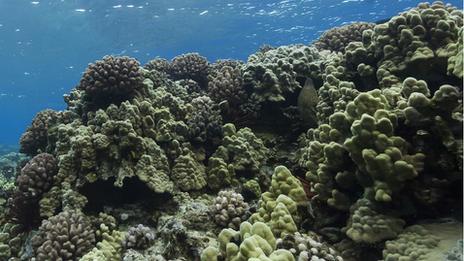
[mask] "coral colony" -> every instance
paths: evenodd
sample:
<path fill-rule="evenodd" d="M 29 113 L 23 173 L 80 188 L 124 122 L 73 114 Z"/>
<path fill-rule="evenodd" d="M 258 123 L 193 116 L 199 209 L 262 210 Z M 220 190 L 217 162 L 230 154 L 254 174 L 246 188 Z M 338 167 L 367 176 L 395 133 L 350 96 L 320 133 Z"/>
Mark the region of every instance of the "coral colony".
<path fill-rule="evenodd" d="M 195 260 L 212 261 L 273 260 L 277 261 L 308 260 L 387 260 L 462 260 L 462 224 L 456 221 L 462 218 L 462 149 L 463 12 L 455 7 L 435 2 L 421 4 L 392 18 L 383 24 L 357 23 L 329 30 L 312 44 L 261 48 L 245 62 L 226 60 L 210 62 L 198 53 L 183 54 L 169 61 L 158 57 L 142 66 L 132 57 L 107 56 L 89 65 L 78 85 L 64 98 L 68 108 L 62 111 L 46 110 L 39 112 L 20 139 L 20 151 L 30 158 L 15 165 L 6 159 L 2 163 L 0 233 L 0 260 Z M 302 117 L 306 111 L 311 117 Z"/>

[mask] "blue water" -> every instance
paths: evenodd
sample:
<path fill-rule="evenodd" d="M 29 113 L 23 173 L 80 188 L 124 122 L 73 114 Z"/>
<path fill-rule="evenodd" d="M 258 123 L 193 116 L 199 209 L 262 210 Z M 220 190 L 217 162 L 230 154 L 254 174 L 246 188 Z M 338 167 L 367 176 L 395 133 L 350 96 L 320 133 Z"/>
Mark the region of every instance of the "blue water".
<path fill-rule="evenodd" d="M 421 2 L 409 0 L 287 0 L 279 1 L 257 0 L 253 1 L 233 0 L 166 0 L 144 1 L 70 0 L 25 1 L 21 0 L 0 0 L 0 144 L 17 144 L 19 137 L 38 111 L 47 108 L 64 109 L 63 95 L 77 84 L 87 64 L 107 54 L 129 55 L 138 59 L 143 63 L 157 56 L 170 58 L 182 53 L 196 51 L 213 61 L 219 58 L 230 58 L 246 60 L 247 56 L 257 50 L 262 44 L 281 45 L 296 43 L 309 43 L 318 37 L 324 30 L 354 21 L 377 21 L 394 15 Z M 460 0 L 445 1 L 457 6 L 463 6 Z"/>

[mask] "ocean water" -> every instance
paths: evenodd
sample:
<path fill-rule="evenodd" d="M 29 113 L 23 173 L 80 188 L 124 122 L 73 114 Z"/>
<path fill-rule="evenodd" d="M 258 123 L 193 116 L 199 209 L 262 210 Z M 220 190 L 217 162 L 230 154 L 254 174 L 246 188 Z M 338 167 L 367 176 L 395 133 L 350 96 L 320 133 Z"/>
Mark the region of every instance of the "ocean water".
<path fill-rule="evenodd" d="M 281 1 L 205 0 L 114 1 L 70 0 L 38 0 L 34 1 L 16 0 L 0 0 L 0 144 L 15 145 L 35 114 L 39 111 L 48 108 L 59 110 L 65 108 L 62 96 L 78 84 L 80 77 L 88 64 L 108 54 L 127 55 L 138 59 L 142 64 L 155 57 L 171 58 L 185 52 L 197 52 L 211 60 L 229 58 L 245 60 L 263 44 L 275 46 L 298 43 L 311 43 L 327 29 L 355 21 L 373 22 L 391 17 L 401 11 L 417 5 L 421 1 L 405 0 L 285 0 Z M 445 2 L 462 7 L 462 1 L 453 0 Z"/>

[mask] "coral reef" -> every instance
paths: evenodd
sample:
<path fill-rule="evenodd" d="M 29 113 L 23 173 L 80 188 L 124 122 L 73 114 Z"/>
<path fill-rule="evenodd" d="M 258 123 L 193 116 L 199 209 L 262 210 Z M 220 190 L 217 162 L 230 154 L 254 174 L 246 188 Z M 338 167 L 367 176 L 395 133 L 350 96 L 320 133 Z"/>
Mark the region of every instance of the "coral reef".
<path fill-rule="evenodd" d="M 240 176 L 244 174 L 248 176 L 257 176 L 261 166 L 265 165 L 269 151 L 264 145 L 262 141 L 254 135 L 250 128 L 243 128 L 237 131 L 235 126 L 230 123 L 223 125 L 223 132 L 224 136 L 220 145 L 209 159 L 207 183 L 209 187 L 215 189 L 235 183 Z"/>
<path fill-rule="evenodd" d="M 123 245 L 127 250 L 128 248 L 141 249 L 148 248 L 154 241 L 155 240 L 155 236 L 151 229 L 151 228 L 145 226 L 141 224 L 136 225 L 138 226 L 130 227 L 127 231 L 123 240 Z"/>
<path fill-rule="evenodd" d="M 155 70 L 159 72 L 161 72 L 168 73 L 170 69 L 170 63 L 168 60 L 161 58 L 156 58 L 147 62 L 143 67 L 144 68 L 151 71 L 151 70 Z"/>
<path fill-rule="evenodd" d="M 234 229 L 238 229 L 241 223 L 247 219 L 249 215 L 249 205 L 244 199 L 242 195 L 233 191 L 224 190 L 219 192 L 217 197 L 215 199 L 211 211 L 214 217 L 216 223 L 222 227 L 230 228 Z"/>
<path fill-rule="evenodd" d="M 20 173 L 17 177 L 15 182 L 16 188 L 9 202 L 10 208 L 10 214 L 16 222 L 25 226 L 30 226 L 38 222 L 39 210 L 38 202 L 44 194 L 50 190 L 53 184 L 53 180 L 58 171 L 58 162 L 52 154 L 42 153 L 37 155 L 33 158 L 22 168 Z"/>
<path fill-rule="evenodd" d="M 299 180 L 293 176 L 287 168 L 283 166 L 279 166 L 275 168 L 269 191 L 263 193 L 259 202 L 257 211 L 251 215 L 250 220 L 252 223 L 259 222 L 265 222 L 271 229 L 274 234 L 278 237 L 297 231 L 297 225 L 302 220 L 298 214 L 298 207 L 304 206 L 307 202 L 306 196 L 303 188 Z"/>
<path fill-rule="evenodd" d="M 101 108 L 113 103 L 118 104 L 135 96 L 142 91 L 142 81 L 143 79 L 140 70 L 140 65 L 138 61 L 132 58 L 125 56 L 120 57 L 110 56 L 106 56 L 101 60 L 99 60 L 92 64 L 90 64 L 84 73 L 79 84 L 78 89 L 84 91 L 84 99 L 96 108 Z"/>
<path fill-rule="evenodd" d="M 243 222 L 240 226 L 240 230 L 238 231 L 231 229 L 225 229 L 218 235 L 219 248 L 210 247 L 206 249 L 202 254 L 201 260 L 207 261 L 212 260 L 218 260 L 219 256 L 223 260 L 249 260 L 255 258 L 267 260 L 294 260 L 292 255 L 288 250 L 280 249 L 276 250 L 276 239 L 268 226 L 262 222 L 258 222 L 252 225 L 248 222 Z"/>
<path fill-rule="evenodd" d="M 44 260 L 75 260 L 81 257 L 90 250 L 95 242 L 95 236 L 89 221 L 85 215 L 79 212 L 64 211 L 42 222 L 38 232 L 32 239 L 35 257 L 37 261 Z"/>
<path fill-rule="evenodd" d="M 374 23 L 360 22 L 350 24 L 333 28 L 325 32 L 313 43 L 316 48 L 321 49 L 328 50 L 336 52 L 344 52 L 347 45 L 351 42 L 358 42 L 362 40 L 362 35 L 365 30 L 369 29 L 373 29 L 375 25 Z"/>
<path fill-rule="evenodd" d="M 318 74 L 320 71 L 318 59 L 319 59 L 319 54 L 315 48 L 301 45 L 295 45 L 291 46 L 284 46 L 264 52 L 259 52 L 250 56 L 243 68 L 243 78 L 244 84 L 252 86 L 253 90 L 253 96 L 260 101 L 268 101 L 275 102 L 284 101 L 286 96 L 292 93 L 296 92 L 302 88 L 302 84 L 300 84 L 299 79 L 304 79 Z"/>
<path fill-rule="evenodd" d="M 30 156 L 33 156 L 41 152 L 45 152 L 48 144 L 48 131 L 53 125 L 57 123 L 59 117 L 57 112 L 49 109 L 40 112 L 35 116 L 31 124 L 23 134 L 20 139 L 20 152 L 24 153 Z"/>
<path fill-rule="evenodd" d="M 174 57 L 171 62 L 169 73 L 173 79 L 177 80 L 182 79 L 190 79 L 195 81 L 203 87 L 207 82 L 207 78 L 209 70 L 209 64 L 206 58 L 202 56 L 197 53 L 188 53 L 178 56 Z"/>
<path fill-rule="evenodd" d="M 315 260 L 324 260 L 343 261 L 343 258 L 337 254 L 337 252 L 332 248 L 322 243 L 314 236 L 303 234 L 297 232 L 293 234 L 289 234 L 282 238 L 277 239 L 277 249 L 286 249 L 290 251 L 294 256 L 296 260 L 300 261 Z"/>
<path fill-rule="evenodd" d="M 37 114 L 21 138 L 20 150 L 32 158 L 6 156 L 1 160 L 0 219 L 0 259 L 23 260 L 300 260 L 458 260 L 462 243 L 462 223 L 448 221 L 462 219 L 462 166 L 463 156 L 462 57 L 463 11 L 441 2 L 420 4 L 393 17 L 383 24 L 357 23 L 328 31 L 312 45 L 265 46 L 248 58 L 247 62 L 220 60 L 212 63 L 197 53 L 182 54 L 171 60 L 156 58 L 142 67 L 135 58 L 108 56 L 88 66 L 78 86 L 65 95 L 66 109 L 62 111 L 45 110 Z"/>
<path fill-rule="evenodd" d="M 455 223 L 428 223 L 420 225 L 414 225 L 407 228 L 394 240 L 386 242 L 383 252 L 384 261 L 405 260 L 459 260 L 458 257 L 452 254 L 453 251 L 447 253 L 443 252 L 456 246 L 458 239 L 462 237 L 462 225 Z"/>
<path fill-rule="evenodd" d="M 192 140 L 196 142 L 205 142 L 220 138 L 222 134 L 222 118 L 220 114 L 220 111 L 216 103 L 215 103 L 207 96 L 201 96 L 193 99 L 187 108 L 186 123 L 189 127 L 189 134 Z"/>

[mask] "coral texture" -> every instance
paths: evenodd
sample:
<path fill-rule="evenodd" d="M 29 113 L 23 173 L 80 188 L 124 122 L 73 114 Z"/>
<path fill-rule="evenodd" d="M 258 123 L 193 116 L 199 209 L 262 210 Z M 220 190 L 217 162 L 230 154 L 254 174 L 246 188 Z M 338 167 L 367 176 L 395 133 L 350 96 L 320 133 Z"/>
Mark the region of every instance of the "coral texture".
<path fill-rule="evenodd" d="M 35 257 L 37 261 L 46 260 L 77 260 L 89 251 L 93 246 L 95 242 L 95 235 L 90 223 L 86 216 L 79 212 L 71 211 L 65 211 L 44 221 L 40 227 L 38 233 L 32 238 Z"/>
<path fill-rule="evenodd" d="M 207 77 L 209 69 L 209 64 L 206 58 L 202 56 L 197 53 L 188 53 L 178 56 L 174 57 L 171 62 L 170 70 L 170 74 L 175 80 L 182 79 L 190 79 L 195 81 L 202 85 L 207 82 Z"/>
<path fill-rule="evenodd" d="M 148 248 L 153 242 L 155 240 L 155 236 L 151 228 L 148 227 L 141 224 L 138 225 L 133 227 L 129 228 L 123 240 L 123 245 L 127 250 L 127 248 L 142 249 Z"/>
<path fill-rule="evenodd" d="M 356 42 L 362 40 L 362 35 L 365 30 L 374 28 L 375 24 L 371 23 L 363 22 L 358 22 L 350 24 L 333 28 L 325 32 L 314 42 L 314 46 L 315 46 L 319 49 L 323 49 L 338 52 L 344 52 L 345 47 L 351 42 Z"/>
<path fill-rule="evenodd" d="M 48 144 L 48 130 L 55 124 L 58 119 L 58 112 L 49 109 L 40 112 L 35 116 L 31 124 L 26 131 L 20 138 L 20 152 L 24 153 L 28 155 L 33 156 L 41 152 L 45 152 Z"/>
<path fill-rule="evenodd" d="M 240 226 L 240 232 L 232 229 L 225 229 L 218 235 L 219 246 L 218 248 L 210 247 L 204 250 L 201 260 L 207 261 L 212 260 L 218 260 L 218 256 L 223 260 L 249 260 L 255 258 L 259 260 L 288 261 L 294 260 L 292 254 L 287 250 L 282 249 L 276 250 L 276 240 L 270 229 L 266 224 L 259 222 L 252 225 L 247 222 L 243 222 Z"/>
<path fill-rule="evenodd" d="M 83 90 L 85 94 L 85 99 L 98 108 L 105 107 L 112 103 L 118 104 L 133 97 L 141 92 L 143 79 L 140 70 L 140 65 L 138 61 L 132 58 L 125 56 L 120 57 L 110 56 L 106 56 L 101 60 L 99 60 L 92 64 L 90 64 L 82 76 L 78 89 Z"/>
<path fill-rule="evenodd" d="M 241 223 L 247 219 L 249 215 L 249 205 L 244 199 L 242 195 L 233 191 L 227 190 L 221 190 L 218 194 L 213 203 L 211 211 L 214 216 L 215 222 L 222 227 L 230 228 L 234 229 L 238 229 Z"/>

